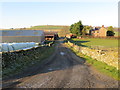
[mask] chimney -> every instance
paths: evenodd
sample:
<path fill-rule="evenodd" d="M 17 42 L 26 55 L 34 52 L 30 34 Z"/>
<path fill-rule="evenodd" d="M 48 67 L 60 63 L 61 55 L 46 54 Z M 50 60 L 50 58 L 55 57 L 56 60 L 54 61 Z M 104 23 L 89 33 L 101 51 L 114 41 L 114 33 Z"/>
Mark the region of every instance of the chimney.
<path fill-rule="evenodd" d="M 102 28 L 104 28 L 104 25 L 102 25 Z"/>

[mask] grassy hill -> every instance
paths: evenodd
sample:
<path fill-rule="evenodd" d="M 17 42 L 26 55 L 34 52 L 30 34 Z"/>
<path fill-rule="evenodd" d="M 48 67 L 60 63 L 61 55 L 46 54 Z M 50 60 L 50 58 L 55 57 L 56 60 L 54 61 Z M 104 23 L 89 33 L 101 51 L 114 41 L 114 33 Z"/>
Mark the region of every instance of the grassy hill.
<path fill-rule="evenodd" d="M 69 33 L 69 30 L 70 26 L 66 26 L 58 25 L 42 25 L 38 26 L 33 26 L 28 29 L 31 29 L 38 30 L 36 29 L 40 30 L 49 31 L 53 31 L 58 32 L 59 36 L 64 36 Z"/>
<path fill-rule="evenodd" d="M 36 29 L 49 30 L 47 29 L 52 30 L 64 29 L 65 27 L 69 28 L 71 26 L 66 26 L 54 25 L 42 25 L 38 26 L 33 26 L 29 29 Z"/>

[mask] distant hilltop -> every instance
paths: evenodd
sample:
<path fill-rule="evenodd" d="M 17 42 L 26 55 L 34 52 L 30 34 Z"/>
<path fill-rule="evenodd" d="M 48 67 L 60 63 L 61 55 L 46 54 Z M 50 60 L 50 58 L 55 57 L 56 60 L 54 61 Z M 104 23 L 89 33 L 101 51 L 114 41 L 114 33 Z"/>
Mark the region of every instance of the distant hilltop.
<path fill-rule="evenodd" d="M 26 27 L 22 28 L 17 28 L 3 29 L 0 30 L 29 30 L 27 29 L 32 30 L 64 30 L 65 28 L 68 29 L 70 28 L 70 26 L 64 25 L 38 25 L 36 26 L 32 26 L 29 28 L 24 28 Z"/>
<path fill-rule="evenodd" d="M 36 26 L 31 26 L 30 29 L 36 29 L 49 30 L 57 30 L 67 28 L 69 29 L 70 26 L 57 25 L 40 25 Z"/>

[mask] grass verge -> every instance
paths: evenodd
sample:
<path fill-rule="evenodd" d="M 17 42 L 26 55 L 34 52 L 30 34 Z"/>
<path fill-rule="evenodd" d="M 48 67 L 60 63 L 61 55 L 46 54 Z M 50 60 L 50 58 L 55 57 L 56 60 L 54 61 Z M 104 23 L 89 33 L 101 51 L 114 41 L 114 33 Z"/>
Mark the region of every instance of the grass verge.
<path fill-rule="evenodd" d="M 92 59 L 92 58 L 77 51 L 72 47 L 70 47 L 67 43 L 68 48 L 70 48 L 75 54 L 81 58 L 84 58 L 82 59 L 87 60 L 85 61 L 94 67 L 99 71 L 117 80 L 120 80 L 120 70 L 117 70 L 115 67 L 107 65 L 106 63 L 99 61 L 98 61 L 94 59 Z"/>

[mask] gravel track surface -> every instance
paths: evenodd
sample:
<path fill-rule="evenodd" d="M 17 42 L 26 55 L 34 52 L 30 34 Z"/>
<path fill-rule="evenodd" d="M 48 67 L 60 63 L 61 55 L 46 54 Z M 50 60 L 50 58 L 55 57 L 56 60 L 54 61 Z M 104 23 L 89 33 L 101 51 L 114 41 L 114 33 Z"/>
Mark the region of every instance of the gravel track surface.
<path fill-rule="evenodd" d="M 28 68 L 28 69 L 23 71 L 22 73 L 15 76 L 8 78 L 10 79 L 3 80 L 3 88 L 118 88 L 118 81 L 112 78 L 101 73 L 94 68 L 90 65 L 89 65 L 82 59 L 78 57 L 69 49 L 63 44 L 61 43 L 57 43 L 54 54 L 49 57 L 48 59 L 44 60 L 40 63 L 38 63 L 32 67 Z"/>

